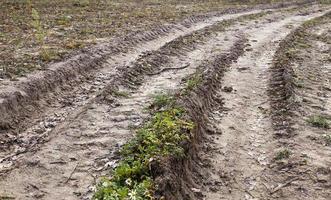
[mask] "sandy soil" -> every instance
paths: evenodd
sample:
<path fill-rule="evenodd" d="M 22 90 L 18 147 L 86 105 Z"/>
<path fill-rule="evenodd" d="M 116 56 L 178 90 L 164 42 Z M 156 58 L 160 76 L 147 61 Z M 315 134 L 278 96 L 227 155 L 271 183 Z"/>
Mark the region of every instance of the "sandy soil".
<path fill-rule="evenodd" d="M 204 70 L 203 66 L 219 54 L 228 52 L 233 44 L 241 37 L 249 38 L 245 54 L 236 61 L 224 75 L 222 82 L 223 88 L 216 93 L 224 103 L 223 107 L 215 107 L 209 114 L 210 124 L 217 129 L 218 135 L 207 135 L 203 144 L 210 151 L 202 153 L 201 159 L 209 159 L 211 164 L 203 172 L 209 176 L 204 177 L 201 193 L 204 199 L 285 199 L 313 198 L 326 199 L 330 192 L 325 186 L 330 183 L 330 179 L 324 179 L 324 190 L 309 192 L 304 196 L 290 189 L 285 191 L 283 196 L 278 194 L 277 185 L 289 180 L 289 174 L 279 174 L 274 170 L 273 159 L 278 150 L 282 148 L 283 143 L 275 137 L 270 114 L 270 104 L 268 94 L 268 84 L 271 74 L 269 70 L 279 43 L 293 30 L 304 22 L 322 15 L 328 9 L 316 5 L 309 8 L 289 10 L 283 9 L 257 10 L 210 17 L 202 21 L 196 20 L 164 30 L 160 36 L 147 41 L 143 39 L 127 48 L 125 52 L 106 56 L 106 62 L 84 82 L 74 86 L 67 84 L 72 90 L 62 90 L 65 86 L 45 96 L 38 97 L 38 111 L 27 117 L 14 129 L 9 129 L 3 143 L 0 155 L 0 197 L 12 197 L 16 199 L 90 199 L 97 181 L 103 175 L 107 175 L 118 159 L 117 150 L 133 136 L 133 129 L 140 126 L 149 116 L 144 110 L 151 102 L 156 93 L 179 91 L 183 87 L 182 80 L 199 70 Z M 322 164 L 325 170 L 330 164 L 330 148 L 320 148 L 308 149 L 304 146 L 295 150 L 299 153 L 305 150 L 307 155 L 312 158 L 319 156 L 314 162 Z M 319 85 L 306 83 L 315 87 L 308 91 L 312 94 L 321 87 L 330 88 L 328 77 L 330 70 L 329 63 L 322 66 L 326 72 L 319 75 L 320 69 L 315 70 L 316 76 L 323 76 L 324 82 Z M 313 52 L 318 55 L 330 45 L 319 42 L 314 47 Z M 325 93 L 322 101 L 328 115 L 330 108 L 328 99 L 330 91 L 324 89 Z M 312 65 L 321 65 L 321 61 L 308 59 L 303 68 Z M 323 34 L 329 29 L 330 25 L 319 26 L 319 33 Z M 24 81 L 17 85 L 18 91 L 24 91 Z M 303 180 L 302 187 L 308 190 L 309 184 Z M 11 90 L 12 86 L 3 86 L 3 91 Z M 323 170 L 324 176 L 329 176 L 331 171 Z M 298 145 L 300 137 L 293 142 Z M 265 13 L 260 16 L 253 16 L 258 13 Z M 222 22 L 230 22 L 225 26 Z M 301 128 L 309 132 L 313 130 Z"/>

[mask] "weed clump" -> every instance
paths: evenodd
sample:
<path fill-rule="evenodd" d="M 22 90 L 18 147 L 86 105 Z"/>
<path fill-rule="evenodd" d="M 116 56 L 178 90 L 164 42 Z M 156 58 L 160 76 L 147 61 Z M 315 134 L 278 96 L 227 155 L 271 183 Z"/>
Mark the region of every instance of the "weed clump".
<path fill-rule="evenodd" d="M 174 98 L 171 96 L 167 94 L 159 93 L 161 94 L 155 94 L 153 97 L 153 101 L 150 107 L 153 108 L 159 109 L 164 108 L 164 107 L 173 105 L 174 101 Z"/>
<path fill-rule="evenodd" d="M 279 151 L 275 157 L 274 159 L 278 161 L 279 160 L 287 159 L 289 158 L 291 154 L 290 150 L 286 149 Z"/>
<path fill-rule="evenodd" d="M 35 38 L 40 45 L 44 45 L 44 41 L 46 34 L 41 21 L 41 18 L 38 11 L 36 9 L 32 8 L 31 14 L 33 21 L 32 19 L 31 24 L 34 30 L 35 34 Z"/>
<path fill-rule="evenodd" d="M 61 53 L 56 50 L 44 47 L 43 47 L 40 52 L 39 55 L 40 59 L 45 62 L 49 62 L 53 60 L 57 60 L 61 58 Z"/>
<path fill-rule="evenodd" d="M 309 123 L 313 126 L 316 127 L 329 129 L 330 127 L 330 125 L 328 121 L 325 117 L 321 116 L 317 115 L 319 116 L 314 116 L 308 117 L 310 118 L 306 121 Z"/>
<path fill-rule="evenodd" d="M 186 86 L 184 90 L 186 92 L 192 91 L 195 88 L 201 83 L 203 79 L 201 74 L 199 73 L 195 73 L 191 78 L 187 80 Z"/>
<path fill-rule="evenodd" d="M 157 112 L 148 123 L 137 131 L 137 136 L 130 142 L 124 146 L 121 152 L 123 158 L 114 170 L 111 179 L 105 179 L 98 185 L 98 189 L 94 196 L 94 200 L 115 199 L 153 199 L 153 189 L 154 187 L 150 170 L 150 163 L 151 161 L 163 156 L 176 156 L 180 157 L 184 155 L 184 150 L 180 144 L 184 141 L 189 139 L 188 134 L 194 127 L 193 123 L 185 119 L 185 111 L 182 108 L 174 107 L 161 111 Z"/>

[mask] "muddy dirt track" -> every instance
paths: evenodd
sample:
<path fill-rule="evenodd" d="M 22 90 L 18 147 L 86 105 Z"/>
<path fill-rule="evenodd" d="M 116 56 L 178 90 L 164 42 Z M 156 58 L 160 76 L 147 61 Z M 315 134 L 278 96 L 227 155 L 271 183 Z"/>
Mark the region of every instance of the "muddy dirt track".
<path fill-rule="evenodd" d="M 181 24 L 165 26 L 142 35 L 117 47 L 109 48 L 112 44 L 108 44 L 78 56 L 78 60 L 60 63 L 53 69 L 42 74 L 34 74 L 13 84 L 5 82 L 1 83 L 1 111 L 7 117 L 1 118 L 0 187 L 0 198 L 29 199 L 63 199 L 70 200 L 91 198 L 95 186 L 100 177 L 109 173 L 119 159 L 116 151 L 133 137 L 133 130 L 141 125 L 150 116 L 145 110 L 151 103 L 155 94 L 162 93 L 173 93 L 184 87 L 183 81 L 198 70 L 204 73 L 219 55 L 231 54 L 234 46 L 240 41 L 244 46 L 244 52 L 228 66 L 223 75 L 221 82 L 215 95 L 222 103 L 210 108 L 205 114 L 209 116 L 208 125 L 214 134 L 207 134 L 202 141 L 198 159 L 209 164 L 201 164 L 197 173 L 201 178 L 192 189 L 193 198 L 210 200 L 227 199 L 327 199 L 331 196 L 331 151 L 329 147 L 313 148 L 304 147 L 309 143 L 302 134 L 299 139 L 292 139 L 287 146 L 301 146 L 296 149 L 298 158 L 301 150 L 305 150 L 311 161 L 300 173 L 291 173 L 293 166 L 280 168 L 273 163 L 274 157 L 284 144 L 284 138 L 280 139 L 276 137 L 274 122 L 271 116 L 270 85 L 275 54 L 279 51 L 279 45 L 294 30 L 309 20 L 317 18 L 330 11 L 330 7 L 317 5 L 282 8 L 257 9 L 189 19 Z M 320 65 L 325 72 L 320 74 L 320 69 L 315 69 L 312 73 L 320 78 L 311 82 L 310 76 L 299 70 L 300 75 L 313 88 L 301 91 L 312 104 L 322 104 L 325 112 L 330 114 L 330 64 L 324 61 L 307 59 L 304 55 L 306 60 L 302 66 L 308 70 L 311 65 Z M 311 51 L 313 55 L 330 54 L 330 43 L 317 42 L 311 41 L 314 47 Z M 330 21 L 318 27 L 319 34 L 330 34 Z M 299 130 L 307 135 L 317 130 L 305 128 L 303 124 Z M 314 96 L 324 86 L 323 98 Z M 310 178 L 316 170 L 321 173 L 316 179 Z M 95 68 L 91 71 L 84 73 L 86 67 Z M 60 73 L 64 78 L 59 78 L 53 73 Z M 315 107 L 308 107 L 302 110 L 312 109 L 317 112 Z M 55 91 L 48 89 L 57 84 Z M 69 69 L 63 68 L 73 66 Z"/>

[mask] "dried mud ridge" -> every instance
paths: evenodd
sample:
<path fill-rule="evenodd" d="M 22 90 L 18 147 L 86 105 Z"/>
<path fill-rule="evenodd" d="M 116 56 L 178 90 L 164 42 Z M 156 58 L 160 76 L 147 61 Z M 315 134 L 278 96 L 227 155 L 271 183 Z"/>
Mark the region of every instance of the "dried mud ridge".
<path fill-rule="evenodd" d="M 235 33 L 239 30 L 252 29 L 258 32 L 259 26 L 254 29 L 254 24 L 244 25 L 235 25 L 228 35 L 216 34 L 225 31 L 221 20 L 230 20 L 241 15 L 235 15 L 224 19 L 220 17 L 211 23 L 202 21 L 212 19 L 206 16 L 199 18 L 192 18 L 178 29 L 174 37 L 172 26 L 167 29 L 161 28 L 156 32 L 145 35 L 131 43 L 123 45 L 126 50 L 117 50 L 111 54 L 108 45 L 99 48 L 90 63 L 97 70 L 91 74 L 84 74 L 90 66 L 85 64 L 91 52 L 87 53 L 81 58 L 82 63 L 76 65 L 79 60 L 71 60 L 73 68 L 66 69 L 60 66 L 64 71 L 62 75 L 56 76 L 59 71 L 46 72 L 50 78 L 50 82 L 45 84 L 43 79 L 36 79 L 35 85 L 29 85 L 22 90 L 28 91 L 33 88 L 27 97 L 19 92 L 12 95 L 13 101 L 4 100 L 2 105 L 9 103 L 2 109 L 9 114 L 7 118 L 21 120 L 32 116 L 18 116 L 16 112 L 21 112 L 27 115 L 34 113 L 32 118 L 38 119 L 39 115 L 35 108 L 43 108 L 55 101 L 52 96 L 47 98 L 47 93 L 56 89 L 55 94 L 64 95 L 66 90 L 71 86 L 81 82 L 80 78 L 84 77 L 91 80 L 96 77 L 98 82 L 92 86 L 100 89 L 93 89 L 91 94 L 81 96 L 86 99 L 73 106 L 64 109 L 67 117 L 64 122 L 54 123 L 49 131 L 28 140 L 29 144 L 5 159 L 1 158 L 1 162 L 9 165 L 3 172 L 0 183 L 8 192 L 16 191 L 19 199 L 44 199 L 51 193 L 51 198 L 83 199 L 91 196 L 85 192 L 90 183 L 96 181 L 96 176 L 108 175 L 109 168 L 119 159 L 114 153 L 120 146 L 131 138 L 130 127 L 132 121 L 138 128 L 147 117 L 143 110 L 151 101 L 150 95 L 156 92 L 180 90 L 180 81 L 200 69 L 203 78 L 202 83 L 184 98 L 179 100 L 180 104 L 189 111 L 189 115 L 197 125 L 192 134 L 191 142 L 184 145 L 187 155 L 186 159 L 166 158 L 161 163 L 152 163 L 151 170 L 158 186 L 156 197 L 164 196 L 168 199 L 203 199 L 205 195 L 200 185 L 210 189 L 205 179 L 210 172 L 211 162 L 201 152 L 212 150 L 206 143 L 206 137 L 221 133 L 210 118 L 210 113 L 216 110 L 222 112 L 226 110 L 223 105 L 225 101 L 219 93 L 229 82 L 222 82 L 225 72 L 239 60 L 247 51 L 250 56 L 255 54 L 252 38 L 247 39 L 246 30 L 238 39 Z M 271 14 L 271 18 L 264 19 L 262 28 L 267 28 L 269 23 L 275 22 L 277 26 L 282 27 L 291 23 L 298 26 L 306 17 L 300 16 L 300 12 L 294 12 L 297 16 L 292 18 L 285 14 L 275 15 Z M 9 130 L 16 130 L 23 134 L 27 126 L 5 121 L 2 126 L 4 134 Z M 100 66 L 106 71 L 118 65 L 103 79 L 96 74 Z M 319 7 L 317 6 L 302 12 L 307 14 L 318 13 Z M 83 94 L 91 91 L 76 89 L 72 93 Z M 151 47 L 155 38 L 159 38 L 155 49 Z M 247 71 L 247 66 L 240 66 L 237 71 Z M 133 46 L 141 43 L 143 49 L 137 50 Z M 217 45 L 221 46 L 225 45 L 219 50 L 212 49 Z M 24 188 L 24 181 L 29 181 L 29 187 Z M 29 177 L 41 177 L 30 182 Z M 105 55 L 116 56 L 113 60 Z M 61 191 L 65 192 L 69 196 L 63 196 Z M 72 80 L 71 75 L 75 75 L 76 79 Z M 263 51 L 259 46 L 258 53 Z M 73 154 L 68 152 L 77 153 L 77 158 Z M 17 190 L 11 187 L 18 185 Z M 121 58 L 121 53 L 126 53 Z M 143 43 L 149 43 L 145 47 Z M 216 53 L 220 51 L 228 53 Z"/>
<path fill-rule="evenodd" d="M 302 45 L 310 45 L 297 40 L 304 39 L 305 29 L 312 27 L 306 26 L 301 26 L 292 32 L 281 42 L 273 60 L 274 65 L 272 66 L 271 71 L 270 90 L 269 90 L 271 99 L 272 107 L 273 114 L 272 115 L 273 124 L 276 131 L 276 135 L 284 137 L 290 137 L 293 129 L 295 114 L 296 110 L 298 110 L 298 103 L 295 98 L 296 94 L 296 87 L 297 87 L 295 74 L 293 66 L 295 61 L 299 59 L 295 53 L 296 52 L 290 52 L 301 47 L 298 43 L 302 42 L 301 46 Z M 319 18 L 326 18 L 331 15 L 328 12 L 325 16 Z M 318 18 L 314 20 L 320 20 Z"/>
<path fill-rule="evenodd" d="M 294 89 L 294 73 L 291 67 L 291 56 L 288 51 L 291 47 L 291 46 L 295 47 L 294 41 L 298 34 L 302 32 L 305 27 L 300 27 L 292 32 L 279 44 L 279 48 L 275 54 L 274 60 L 274 64 L 271 70 L 272 76 L 271 74 L 270 89 L 271 105 L 273 113 L 272 117 L 274 128 L 277 132 L 275 133 L 279 136 L 285 137 L 289 137 L 293 131 L 293 123 L 292 119 L 294 116 L 293 110 L 297 110 L 297 105 L 293 97 L 295 92 Z"/>

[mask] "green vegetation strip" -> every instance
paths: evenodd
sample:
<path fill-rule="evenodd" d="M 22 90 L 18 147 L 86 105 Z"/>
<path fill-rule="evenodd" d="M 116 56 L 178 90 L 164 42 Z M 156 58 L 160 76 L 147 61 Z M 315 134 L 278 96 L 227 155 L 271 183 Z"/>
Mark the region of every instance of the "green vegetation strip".
<path fill-rule="evenodd" d="M 193 131 L 197 126 L 198 121 L 192 117 L 192 105 L 187 107 L 186 100 L 192 98 L 191 93 L 194 91 L 200 94 L 202 90 L 206 92 L 199 96 L 200 100 L 207 101 L 211 100 L 213 93 L 220 88 L 220 80 L 225 70 L 244 53 L 244 49 L 248 40 L 240 35 L 240 39 L 233 45 L 228 53 L 219 55 L 211 62 L 209 61 L 201 65 L 202 68 L 209 66 L 208 70 L 203 72 L 198 69 L 196 72 L 187 78 L 185 87 L 172 95 L 162 94 L 155 94 L 153 104 L 149 107 L 152 117 L 142 127 L 136 131 L 136 137 L 123 147 L 121 151 L 121 159 L 117 167 L 114 169 L 110 178 L 105 178 L 98 184 L 94 199 L 99 200 L 142 199 L 153 199 L 154 194 L 158 189 L 154 181 L 155 175 L 151 169 L 154 165 L 156 161 L 164 160 L 164 158 L 183 158 L 188 154 L 185 144 L 191 144 L 190 140 L 195 138 Z M 201 105 L 196 105 L 197 112 L 195 115 L 200 115 L 202 110 L 204 110 L 209 106 Z"/>
<path fill-rule="evenodd" d="M 120 153 L 122 158 L 117 166 L 113 171 L 111 178 L 105 178 L 98 184 L 96 193 L 92 199 L 99 200 L 110 200 L 131 199 L 144 200 L 153 198 L 155 187 L 151 173 L 151 162 L 159 158 L 168 156 L 180 158 L 185 155 L 184 150 L 181 144 L 190 139 L 189 135 L 195 125 L 189 118 L 185 109 L 177 105 L 175 97 L 164 93 L 160 93 L 153 96 L 153 102 L 149 107 L 150 111 L 154 113 L 150 120 L 141 128 L 136 131 L 136 137 L 124 146 Z M 202 77 L 199 71 L 196 72 L 186 80 L 186 86 L 178 95 L 186 95 L 195 88 L 202 82 Z"/>
<path fill-rule="evenodd" d="M 135 199 L 139 200 L 148 199 L 153 199 L 153 194 L 154 186 L 151 174 L 150 167 L 151 161 L 165 156 L 184 156 L 184 150 L 180 144 L 184 141 L 189 139 L 189 132 L 193 129 L 194 125 L 191 121 L 187 120 L 186 112 L 183 108 L 177 107 L 173 101 L 169 101 L 171 98 L 164 95 L 158 95 L 155 99 L 156 106 L 158 109 L 150 121 L 146 123 L 143 127 L 137 130 L 135 138 L 123 147 L 121 151 L 122 158 L 118 165 L 114 170 L 110 179 L 104 178 L 97 187 L 97 191 L 94 196 L 94 199 L 99 200 Z"/>

